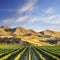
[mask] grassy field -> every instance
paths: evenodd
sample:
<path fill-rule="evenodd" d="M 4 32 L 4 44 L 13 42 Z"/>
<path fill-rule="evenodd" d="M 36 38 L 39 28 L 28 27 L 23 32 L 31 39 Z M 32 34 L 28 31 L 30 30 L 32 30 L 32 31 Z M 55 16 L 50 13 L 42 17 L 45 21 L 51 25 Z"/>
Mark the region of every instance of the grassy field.
<path fill-rule="evenodd" d="M 0 60 L 60 60 L 60 46 L 26 46 L 12 45 L 0 45 Z"/>

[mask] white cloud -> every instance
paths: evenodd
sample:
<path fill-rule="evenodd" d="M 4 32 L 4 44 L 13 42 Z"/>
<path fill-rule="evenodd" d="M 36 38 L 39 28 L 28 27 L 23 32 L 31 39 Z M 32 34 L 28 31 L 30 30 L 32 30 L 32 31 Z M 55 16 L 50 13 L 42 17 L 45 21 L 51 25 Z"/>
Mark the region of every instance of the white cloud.
<path fill-rule="evenodd" d="M 26 2 L 26 4 L 17 9 L 0 9 L 0 11 L 3 11 L 14 12 L 22 13 L 27 11 L 31 11 L 34 7 L 34 6 L 37 2 L 39 0 L 26 0 L 29 2 Z"/>
<path fill-rule="evenodd" d="M 17 23 L 25 21 L 25 19 L 26 19 L 30 16 L 28 15 L 24 15 L 26 16 L 22 16 L 17 18 L 11 18 L 3 20 L 2 23 L 6 24 L 9 23 L 13 23 L 11 22 L 16 23 Z"/>
<path fill-rule="evenodd" d="M 53 24 L 54 25 L 60 24 L 60 15 L 57 14 L 55 14 L 55 11 L 54 8 L 48 8 L 48 9 L 44 10 L 44 14 L 43 17 L 41 19 L 43 21 L 50 24 Z M 48 14 L 46 15 L 46 14 Z M 47 16 L 48 15 L 48 16 Z"/>
<path fill-rule="evenodd" d="M 36 17 L 32 17 L 29 21 L 28 23 L 32 23 L 39 22 L 43 19 L 41 16 L 34 16 Z"/>
<path fill-rule="evenodd" d="M 18 17 L 15 22 L 21 22 L 25 20 L 27 17 L 28 19 L 28 15 L 20 17 Z"/>
<path fill-rule="evenodd" d="M 13 21 L 13 18 L 8 18 L 10 19 L 6 19 L 1 22 L 5 23 L 8 23 Z"/>
<path fill-rule="evenodd" d="M 56 19 L 51 22 L 51 24 L 60 24 L 60 17 L 57 17 Z"/>
<path fill-rule="evenodd" d="M 29 0 L 28 3 L 27 3 L 18 10 L 18 12 L 22 13 L 23 12 L 32 10 L 37 1 L 38 0 Z"/>
<path fill-rule="evenodd" d="M 47 20 L 51 20 L 56 18 L 58 16 L 54 15 L 50 15 L 52 16 L 47 17 Z"/>
<path fill-rule="evenodd" d="M 43 11 L 47 14 L 51 14 L 54 13 L 54 9 L 52 8 L 47 8 L 49 9 Z"/>
<path fill-rule="evenodd" d="M 45 21 L 46 23 L 53 24 L 53 25 L 60 24 L 60 16 L 56 15 L 52 15 L 52 16 L 46 18 Z"/>
<path fill-rule="evenodd" d="M 42 21 L 44 23 L 45 21 L 45 25 L 47 23 L 55 25 L 60 24 L 60 16 L 58 15 L 51 15 L 47 17 L 43 16 L 40 16 L 32 18 L 29 20 L 29 23 L 40 22 Z"/>
<path fill-rule="evenodd" d="M 40 18 L 40 21 L 46 22 L 47 23 L 57 25 L 55 24 L 60 24 L 60 16 L 58 15 L 50 15 L 52 16 L 45 17 L 45 16 Z M 38 19 L 38 18 L 37 17 L 37 19 Z"/>
<path fill-rule="evenodd" d="M 37 18 L 31 18 L 33 19 L 29 20 L 29 23 L 32 23 L 37 21 Z"/>
<path fill-rule="evenodd" d="M 43 21 L 48 23 L 52 21 L 56 21 L 53 19 L 57 18 L 57 15 L 52 15 L 47 17 L 41 16 L 34 17 L 29 20 L 29 23 L 33 23 L 39 21 L 37 22 Z"/>

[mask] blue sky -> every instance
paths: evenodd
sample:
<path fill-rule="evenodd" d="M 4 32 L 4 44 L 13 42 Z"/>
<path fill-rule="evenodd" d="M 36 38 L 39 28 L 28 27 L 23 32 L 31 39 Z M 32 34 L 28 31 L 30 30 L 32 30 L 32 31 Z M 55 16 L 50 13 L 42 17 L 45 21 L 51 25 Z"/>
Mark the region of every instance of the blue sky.
<path fill-rule="evenodd" d="M 16 27 L 21 26 L 28 29 L 32 29 L 38 31 L 40 31 L 48 29 L 53 30 L 60 31 L 60 0 L 0 0 L 0 26 L 5 25 L 7 25 L 11 27 Z"/>

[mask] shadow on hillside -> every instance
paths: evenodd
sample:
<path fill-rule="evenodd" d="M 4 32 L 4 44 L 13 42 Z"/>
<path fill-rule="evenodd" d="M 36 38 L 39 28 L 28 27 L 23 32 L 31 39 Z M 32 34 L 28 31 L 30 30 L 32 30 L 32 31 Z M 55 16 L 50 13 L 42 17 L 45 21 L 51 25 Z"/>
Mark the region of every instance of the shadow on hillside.
<path fill-rule="evenodd" d="M 30 45 L 30 43 L 23 41 L 19 38 L 0 38 L 0 44 L 4 43 L 9 44 L 15 44 L 26 45 Z"/>
<path fill-rule="evenodd" d="M 58 40 L 56 39 L 54 40 L 45 40 L 47 41 L 40 40 L 40 42 L 46 42 L 50 44 L 57 44 L 60 40 L 59 38 Z"/>

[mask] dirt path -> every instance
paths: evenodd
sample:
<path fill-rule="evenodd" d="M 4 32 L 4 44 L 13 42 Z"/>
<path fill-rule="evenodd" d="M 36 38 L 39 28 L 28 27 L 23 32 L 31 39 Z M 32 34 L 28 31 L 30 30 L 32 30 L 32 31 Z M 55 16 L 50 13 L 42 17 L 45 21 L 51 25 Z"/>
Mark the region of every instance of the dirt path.
<path fill-rule="evenodd" d="M 31 56 L 32 60 L 40 60 L 33 49 L 31 49 Z"/>
<path fill-rule="evenodd" d="M 29 50 L 27 49 L 23 55 L 20 60 L 28 60 L 28 54 Z"/>

